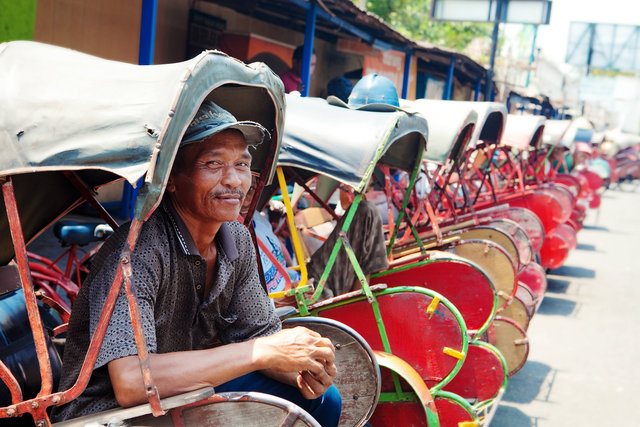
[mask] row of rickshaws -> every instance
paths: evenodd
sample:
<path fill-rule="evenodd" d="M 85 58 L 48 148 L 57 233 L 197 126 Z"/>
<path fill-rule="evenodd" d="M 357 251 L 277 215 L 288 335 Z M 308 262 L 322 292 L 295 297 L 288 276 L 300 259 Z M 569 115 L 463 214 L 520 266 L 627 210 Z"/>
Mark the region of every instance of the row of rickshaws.
<path fill-rule="evenodd" d="M 262 64 L 247 65 L 213 50 L 183 63 L 143 67 L 100 59 L 73 51 L 30 42 L 13 42 L 0 45 L 0 77 L 3 103 L 0 169 L 2 188 L 0 263 L 2 297 L 12 311 L 2 317 L 4 346 L 10 347 L 9 323 L 34 336 L 30 360 L 2 356 L 0 376 L 4 382 L 0 418 L 33 417 L 37 425 L 49 425 L 48 409 L 77 397 L 86 386 L 117 295 L 122 287 L 129 296 L 127 264 L 119 267 L 77 382 L 71 389 L 55 391 L 61 363 L 56 351 L 65 330 L 66 312 L 57 313 L 62 321 L 52 326 L 51 316 L 42 316 L 44 306 L 56 307 L 58 295 L 32 281 L 26 245 L 79 204 L 89 202 L 112 225 L 117 226 L 94 196 L 100 188 L 123 179 L 139 189 L 126 251 L 134 249 L 139 226 L 160 203 L 178 143 L 200 104 L 208 98 L 242 119 L 256 120 L 272 131 L 272 140 L 253 151 L 252 170 L 260 175 L 250 212 L 266 202 L 261 190 L 279 188 L 297 261 L 307 259 L 310 249 L 305 242 L 320 235 L 325 222 L 338 219 L 330 201 L 339 189 L 349 189 L 354 196 L 331 257 L 318 283 L 308 283 L 305 262 L 299 262 L 300 282 L 275 296 L 294 296 L 298 306 L 282 313 L 284 327 L 303 325 L 321 332 L 335 343 L 338 372 L 335 382 L 344 401 L 341 425 L 456 426 L 488 425 L 506 389 L 508 378 L 524 366 L 529 350 L 527 327 L 543 298 L 546 287 L 545 269 L 560 267 L 573 248 L 588 206 L 597 207 L 604 178 L 589 169 L 560 174 L 549 158 L 572 125 L 570 121 L 549 121 L 539 116 L 509 115 L 502 104 L 427 100 L 405 101 L 393 111 L 367 111 L 331 105 L 324 99 L 284 95 L 279 79 Z M 149 393 L 149 404 L 109 411 L 63 424 L 73 425 L 318 425 L 304 411 L 276 398 L 255 393 L 216 393 L 213 388 L 171 397 Z M 366 279 L 346 236 L 358 206 L 370 186 L 377 190 L 375 199 L 384 220 L 389 268 Z M 318 300 L 338 252 L 346 251 L 363 289 L 323 300 Z M 148 358 L 142 333 L 138 344 L 142 370 Z M 146 387 L 154 385 L 152 375 L 145 375 Z"/>

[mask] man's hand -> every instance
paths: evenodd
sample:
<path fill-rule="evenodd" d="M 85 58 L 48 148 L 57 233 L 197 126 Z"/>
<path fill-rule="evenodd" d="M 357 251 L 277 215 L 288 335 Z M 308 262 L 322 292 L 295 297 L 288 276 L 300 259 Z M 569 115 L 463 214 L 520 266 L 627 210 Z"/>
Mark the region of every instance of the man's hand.
<path fill-rule="evenodd" d="M 326 392 L 327 389 L 332 385 L 336 375 L 337 375 L 337 369 L 333 363 L 331 364 L 325 364 L 325 369 L 322 375 L 315 375 L 308 371 L 304 371 L 299 374 L 296 380 L 299 389 L 304 398 L 309 399 L 314 399 L 319 397 Z"/>
<path fill-rule="evenodd" d="M 330 340 L 313 331 L 303 327 L 289 328 L 272 335 L 256 339 L 254 343 L 254 359 L 267 370 L 283 373 L 297 373 L 295 382 L 304 398 L 311 399 L 319 397 L 330 387 L 337 373 L 335 365 L 335 350 Z"/>

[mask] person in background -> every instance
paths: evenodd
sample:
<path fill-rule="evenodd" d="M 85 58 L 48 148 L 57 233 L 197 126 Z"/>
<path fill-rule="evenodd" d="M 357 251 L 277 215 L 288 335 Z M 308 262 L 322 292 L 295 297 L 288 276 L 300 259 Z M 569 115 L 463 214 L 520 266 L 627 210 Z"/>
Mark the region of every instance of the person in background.
<path fill-rule="evenodd" d="M 285 93 L 289 93 L 295 91 L 303 91 L 303 84 L 301 75 L 302 73 L 303 51 L 303 46 L 301 45 L 294 50 L 292 57 L 292 65 L 290 69 L 286 70 L 283 74 L 279 75 L 284 85 Z M 311 60 L 311 75 L 314 71 L 316 62 L 316 54 L 314 50 Z"/>
<path fill-rule="evenodd" d="M 334 96 L 340 99 L 344 102 L 347 102 L 353 88 L 351 80 L 343 76 L 338 76 L 329 81 L 327 85 L 327 96 Z"/>
<path fill-rule="evenodd" d="M 588 162 L 592 155 L 593 151 L 589 143 L 585 142 L 576 142 L 573 149 L 572 158 L 572 169 L 578 169 L 585 168 Z"/>

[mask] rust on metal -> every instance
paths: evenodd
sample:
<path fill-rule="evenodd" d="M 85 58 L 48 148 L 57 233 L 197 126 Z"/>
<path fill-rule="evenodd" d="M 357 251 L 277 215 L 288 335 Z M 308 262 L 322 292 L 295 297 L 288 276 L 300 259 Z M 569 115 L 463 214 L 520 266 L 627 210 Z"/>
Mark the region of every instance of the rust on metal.
<path fill-rule="evenodd" d="M 97 212 L 115 231 L 119 226 L 113 218 L 96 198 L 94 192 L 80 179 L 76 173 L 72 172 L 63 172 L 64 175 L 80 193 L 84 200 L 88 201 Z"/>
<path fill-rule="evenodd" d="M 16 259 L 18 266 L 20 280 L 22 284 L 27 311 L 35 345 L 41 376 L 41 388 L 37 396 L 47 395 L 51 393 L 53 385 L 52 372 L 45 334 L 39 312 L 37 301 L 31 281 L 27 253 L 14 190 L 13 183 L 11 177 L 7 177 L 2 185 L 3 196 L 15 252 Z"/>
<path fill-rule="evenodd" d="M 14 404 L 20 402 L 22 399 L 22 392 L 20 387 L 15 377 L 5 364 L 0 359 L 0 377 L 9 390 L 11 395 L 12 403 Z"/>
<path fill-rule="evenodd" d="M 131 286 L 132 269 L 130 263 L 130 259 L 128 255 L 122 257 L 121 261 L 123 270 L 125 292 L 129 306 L 130 316 L 134 333 L 145 389 L 146 395 L 149 401 L 154 416 L 158 416 L 162 415 L 166 412 L 161 408 L 159 394 L 152 378 L 149 354 L 141 324 L 141 319 L 135 295 L 133 293 Z"/>

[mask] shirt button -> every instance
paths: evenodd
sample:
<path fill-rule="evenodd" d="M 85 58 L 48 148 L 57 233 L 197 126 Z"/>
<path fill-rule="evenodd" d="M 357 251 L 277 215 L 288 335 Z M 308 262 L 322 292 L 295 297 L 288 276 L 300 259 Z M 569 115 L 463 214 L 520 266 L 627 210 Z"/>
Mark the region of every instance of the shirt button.
<path fill-rule="evenodd" d="M 201 262 L 200 260 L 196 260 L 195 263 L 196 266 L 198 266 L 202 263 Z"/>
<path fill-rule="evenodd" d="M 197 285 L 196 288 L 198 290 L 199 290 L 203 287 L 201 285 Z"/>

